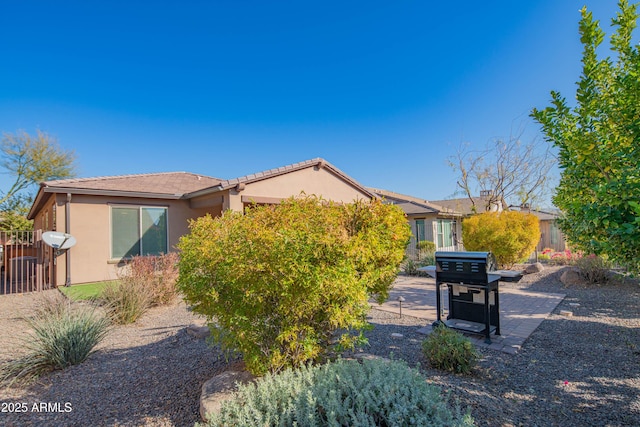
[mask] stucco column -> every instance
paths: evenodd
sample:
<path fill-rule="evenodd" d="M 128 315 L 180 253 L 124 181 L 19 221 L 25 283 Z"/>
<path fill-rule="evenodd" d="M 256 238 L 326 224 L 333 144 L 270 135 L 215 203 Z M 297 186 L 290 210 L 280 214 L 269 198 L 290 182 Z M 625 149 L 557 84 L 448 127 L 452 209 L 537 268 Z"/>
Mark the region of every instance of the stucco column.
<path fill-rule="evenodd" d="M 235 190 L 230 190 L 228 195 L 225 199 L 225 204 L 225 208 L 228 209 L 239 212 L 243 212 L 244 208 L 241 198 L 240 192 Z"/>

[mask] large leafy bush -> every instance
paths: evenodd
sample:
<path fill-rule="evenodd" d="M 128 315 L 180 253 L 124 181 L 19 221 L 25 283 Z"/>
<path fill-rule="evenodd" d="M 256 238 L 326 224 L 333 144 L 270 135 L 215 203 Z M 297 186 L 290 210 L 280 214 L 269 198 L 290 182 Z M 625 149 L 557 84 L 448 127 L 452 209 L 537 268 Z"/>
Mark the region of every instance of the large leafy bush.
<path fill-rule="evenodd" d="M 417 370 L 409 369 L 404 362 L 375 360 L 366 360 L 361 364 L 355 361 L 340 361 L 313 367 L 304 366 L 296 370 L 289 369 L 276 375 L 267 375 L 256 383 L 241 386 L 234 399 L 223 403 L 220 413 L 212 416 L 208 423 L 209 427 L 226 426 L 249 427 L 258 426 L 372 426 L 474 426 L 471 416 L 448 406 L 439 389 L 427 383 Z"/>
<path fill-rule="evenodd" d="M 514 211 L 503 211 L 501 212 L 487 212 L 469 217 L 463 221 L 462 231 L 464 245 L 467 250 L 474 251 L 491 251 L 495 256 L 499 266 L 507 267 L 524 260 L 533 252 L 540 238 L 539 221 L 535 215 Z"/>
<path fill-rule="evenodd" d="M 541 110 L 534 109 L 532 115 L 542 126 L 545 139 L 557 146 L 561 178 L 552 202 L 564 212 L 559 224 L 573 247 L 585 252 L 608 257 L 611 261 L 625 266 L 635 273 L 640 272 L 640 176 L 639 172 L 640 156 L 639 144 L 640 138 L 640 47 L 637 36 L 633 34 L 638 18 L 637 5 L 624 0 L 619 2 L 619 13 L 610 22 L 615 29 L 610 38 L 611 57 L 599 55 L 606 51 L 601 46 L 606 34 L 585 6 L 581 11 L 582 17 L 579 24 L 580 40 L 583 45 L 582 73 L 577 84 L 575 99 L 568 102 L 559 92 L 552 92 L 551 105 Z"/>
<path fill-rule="evenodd" d="M 310 196 L 290 199 L 276 206 L 252 206 L 244 214 L 228 211 L 218 218 L 203 217 L 191 222 L 191 232 L 182 238 L 179 246 L 181 250 L 179 287 L 195 312 L 208 316 L 212 321 L 212 337 L 225 348 L 241 351 L 249 369 L 254 373 L 275 372 L 289 366 L 298 366 L 308 360 L 317 358 L 333 345 L 351 347 L 363 338 L 348 332 L 365 328 L 369 297 L 374 295 L 380 303 L 388 297 L 389 288 L 396 276 L 410 235 L 410 230 L 403 213 L 397 206 L 383 204 L 379 201 L 336 204 Z M 340 337 L 333 337 L 338 329 L 344 332 Z"/>

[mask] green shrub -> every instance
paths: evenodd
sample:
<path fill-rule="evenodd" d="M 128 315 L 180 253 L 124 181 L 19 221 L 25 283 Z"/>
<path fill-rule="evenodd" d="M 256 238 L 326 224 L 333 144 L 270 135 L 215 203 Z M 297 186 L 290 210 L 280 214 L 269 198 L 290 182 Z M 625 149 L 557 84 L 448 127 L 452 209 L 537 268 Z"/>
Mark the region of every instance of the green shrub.
<path fill-rule="evenodd" d="M 498 264 L 502 267 L 509 267 L 516 263 L 524 261 L 534 250 L 540 238 L 540 231 L 538 218 L 534 215 L 515 211 L 504 211 L 502 212 L 487 212 L 470 217 L 464 220 L 462 226 L 463 241 L 466 249 L 472 251 L 491 251 L 494 255 Z"/>
<path fill-rule="evenodd" d="M 178 256 L 175 252 L 160 256 L 137 256 L 128 261 L 119 273 L 119 280 L 106 286 L 101 293 L 100 298 L 114 322 L 120 324 L 134 323 L 152 306 L 167 304 L 175 299 L 177 294 Z"/>
<path fill-rule="evenodd" d="M 419 260 L 418 261 L 419 266 L 422 266 L 435 265 L 435 252 L 431 251 L 420 251 L 418 255 Z"/>
<path fill-rule="evenodd" d="M 246 427 L 261 426 L 470 426 L 474 423 L 469 414 L 462 414 L 458 408 L 451 409 L 441 395 L 439 389 L 427 383 L 418 371 L 408 368 L 404 362 L 373 360 L 366 360 L 361 364 L 355 361 L 340 361 L 313 367 L 304 366 L 296 370 L 288 369 L 276 375 L 268 375 L 253 384 L 241 386 L 235 398 L 224 403 L 219 414 L 213 414 L 207 425 L 211 427 L 226 426 Z"/>
<path fill-rule="evenodd" d="M 0 367 L 0 385 L 7 386 L 17 383 L 29 383 L 43 374 L 56 369 L 63 369 L 69 366 L 81 363 L 94 351 L 94 347 L 105 337 L 110 323 L 105 317 L 98 314 L 93 309 L 86 306 L 75 306 L 70 304 L 61 294 L 58 298 L 45 300 L 43 306 L 37 310 L 33 317 L 26 319 L 33 331 L 22 340 L 25 353 L 17 358 L 7 362 Z"/>
<path fill-rule="evenodd" d="M 191 233 L 182 238 L 179 245 L 181 250 L 179 288 L 196 313 L 206 315 L 212 322 L 212 337 L 226 349 L 240 351 L 248 368 L 254 373 L 275 372 L 289 366 L 298 366 L 311 359 L 319 358 L 334 345 L 349 348 L 363 340 L 362 334 L 357 336 L 350 333 L 365 328 L 369 297 L 373 295 L 380 303 L 387 299 L 390 286 L 397 275 L 411 231 L 402 210 L 396 206 L 383 204 L 379 201 L 342 204 L 327 202 L 314 197 L 290 198 L 275 206 L 252 206 L 244 214 L 228 211 L 218 218 L 207 216 L 190 222 Z M 345 331 L 339 338 L 333 335 L 339 330 Z"/>
<path fill-rule="evenodd" d="M 612 266 L 610 262 L 604 258 L 594 255 L 591 255 L 583 257 L 576 260 L 575 265 L 578 267 L 580 275 L 585 278 L 588 283 L 593 284 L 606 284 L 609 280 L 609 276 Z"/>
<path fill-rule="evenodd" d="M 408 258 L 401 264 L 401 268 L 403 272 L 407 275 L 414 276 L 418 274 L 418 270 L 416 269 L 420 267 L 420 266 L 417 261 L 415 261 L 412 259 Z"/>
<path fill-rule="evenodd" d="M 443 325 L 438 325 L 423 342 L 422 346 L 423 352 L 432 367 L 443 370 L 459 373 L 466 374 L 470 373 L 477 361 L 478 355 L 473 345 L 469 339 L 460 333 Z"/>
<path fill-rule="evenodd" d="M 435 252 L 436 250 L 436 246 L 434 242 L 425 240 L 421 240 L 423 241 L 419 241 L 416 245 L 416 249 L 420 251 Z"/>

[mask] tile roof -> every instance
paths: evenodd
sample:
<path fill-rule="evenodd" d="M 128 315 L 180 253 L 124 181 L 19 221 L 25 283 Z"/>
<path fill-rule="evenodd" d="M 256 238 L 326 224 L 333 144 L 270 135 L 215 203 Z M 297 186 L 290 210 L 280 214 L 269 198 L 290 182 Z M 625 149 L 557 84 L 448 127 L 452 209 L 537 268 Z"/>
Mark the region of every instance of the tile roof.
<path fill-rule="evenodd" d="M 433 202 L 402 194 L 386 190 L 371 188 L 368 190 L 390 202 L 399 205 L 407 215 L 417 214 L 438 213 L 443 214 L 460 215 L 460 212 L 456 210 Z"/>
<path fill-rule="evenodd" d="M 473 197 L 473 202 L 469 197 L 462 198 L 445 200 L 432 201 L 434 203 L 456 211 L 460 212 L 465 215 L 470 215 L 474 213 L 473 206 L 474 202 L 476 209 L 476 213 L 481 213 L 485 211 L 485 208 L 488 202 L 488 199 L 484 197 Z"/>
<path fill-rule="evenodd" d="M 195 191 L 187 196 L 192 197 L 210 192 L 226 190 L 241 184 L 246 184 L 270 178 L 314 166 L 322 168 L 326 168 L 356 188 L 374 197 L 375 195 L 368 189 L 322 158 L 316 158 L 304 161 L 243 176 L 226 180 L 222 180 L 213 187 Z"/>
<path fill-rule="evenodd" d="M 247 183 L 269 178 L 291 172 L 308 167 L 323 164 L 333 166 L 321 158 L 315 158 L 313 159 L 296 163 L 251 174 L 228 180 L 221 181 L 219 185 L 224 189 L 243 183 Z M 338 168 L 331 167 L 336 170 Z M 341 173 L 341 175 L 347 176 Z M 350 182 L 352 181 L 349 177 Z"/>
<path fill-rule="evenodd" d="M 168 172 L 166 173 L 155 173 L 85 178 L 78 178 L 43 182 L 41 186 L 45 188 L 52 188 L 81 190 L 110 191 L 138 193 L 146 193 L 164 195 L 181 196 L 185 194 L 219 184 L 221 179 L 184 172 Z"/>

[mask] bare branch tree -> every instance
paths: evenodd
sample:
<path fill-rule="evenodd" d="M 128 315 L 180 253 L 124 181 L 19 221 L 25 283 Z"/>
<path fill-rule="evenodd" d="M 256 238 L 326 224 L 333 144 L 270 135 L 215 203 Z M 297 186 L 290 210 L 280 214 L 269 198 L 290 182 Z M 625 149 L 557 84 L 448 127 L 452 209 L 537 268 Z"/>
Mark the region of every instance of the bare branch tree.
<path fill-rule="evenodd" d="M 471 200 L 474 211 L 487 211 L 497 205 L 532 205 L 541 201 L 548 195 L 550 188 L 550 171 L 557 162 L 548 144 L 534 141 L 524 145 L 520 139 L 522 132 L 516 136 L 511 136 L 508 140 L 497 139 L 490 142 L 481 150 L 472 150 L 469 144 L 465 144 L 460 147 L 455 155 L 448 159 L 450 165 L 459 175 L 456 186 Z M 483 196 L 481 206 L 476 205 L 478 194 Z"/>

